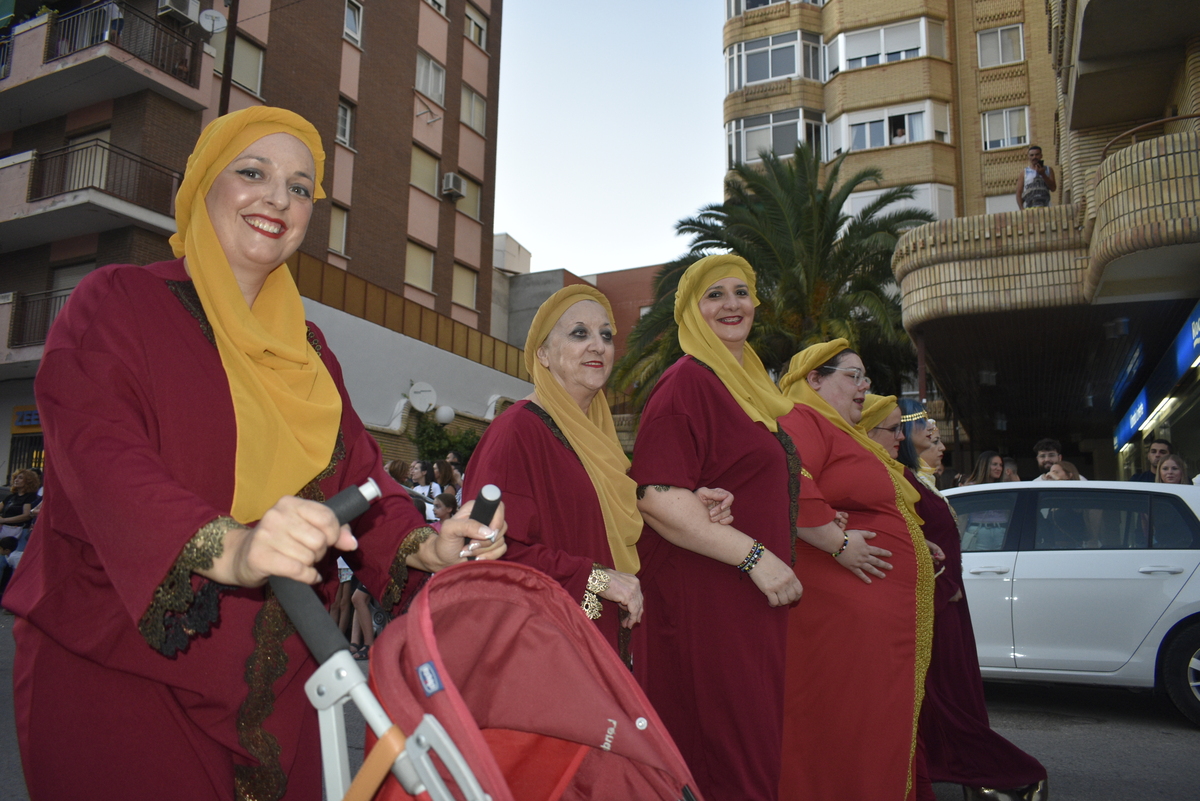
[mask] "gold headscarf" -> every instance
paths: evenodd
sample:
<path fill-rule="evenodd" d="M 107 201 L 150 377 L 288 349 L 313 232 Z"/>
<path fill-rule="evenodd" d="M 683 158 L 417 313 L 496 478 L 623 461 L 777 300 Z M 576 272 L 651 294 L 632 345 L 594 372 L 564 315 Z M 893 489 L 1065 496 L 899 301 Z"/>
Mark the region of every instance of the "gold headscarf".
<path fill-rule="evenodd" d="M 898 496 L 906 504 L 908 512 L 920 523 L 920 518 L 915 514 L 914 506 L 920 499 L 920 494 L 905 478 L 903 465 L 896 461 L 877 443 L 868 437 L 862 427 L 852 424 L 830 405 L 808 384 L 806 377 L 813 370 L 827 363 L 840 352 L 849 348 L 848 340 L 839 338 L 829 342 L 812 346 L 795 355 L 790 362 L 789 370 L 781 380 L 781 386 L 785 395 L 793 401 L 813 408 L 835 426 L 846 433 L 884 464 L 893 480 Z"/>
<path fill-rule="evenodd" d="M 869 436 L 869 432 L 887 418 L 897 407 L 897 399 L 896 395 L 883 396 L 871 394 L 866 394 L 864 401 L 863 411 L 858 427 Z"/>
<path fill-rule="evenodd" d="M 680 280 L 675 297 L 674 318 L 679 327 L 679 340 L 682 350 L 712 368 L 736 401 L 751 419 L 763 423 L 772 433 L 778 430 L 777 419 L 790 411 L 793 404 L 785 398 L 771 380 L 760 359 L 748 343 L 743 347 L 743 360 L 741 365 L 700 314 L 699 303 L 704 292 L 715 282 L 728 277 L 740 278 L 746 282 L 755 307 L 760 303 L 756 293 L 756 275 L 747 260 L 733 255 L 713 255 L 701 259 L 690 266 Z"/>
<path fill-rule="evenodd" d="M 205 199 L 216 177 L 245 149 L 264 136 L 284 132 L 296 137 L 311 151 L 315 166 L 315 200 L 325 197 L 320 185 L 324 159 L 319 134 L 309 122 L 287 110 L 268 107 L 253 107 L 217 118 L 204 129 L 190 158 L 176 198 L 177 233 L 170 240 L 175 256 L 183 256 L 211 327 L 230 388 L 237 429 L 234 494 L 231 515 L 243 524 L 255 521 L 282 496 L 295 494 L 327 467 L 334 448 L 341 417 L 341 399 L 331 375 L 308 341 L 303 304 L 289 270 L 276 268 L 266 280 L 252 307 L 248 307 L 208 216 Z"/>
<path fill-rule="evenodd" d="M 524 356 L 539 402 L 565 435 L 588 473 L 599 500 L 615 570 L 635 575 L 641 567 L 636 545 L 644 524 L 636 502 L 636 484 L 627 474 L 630 464 L 618 440 L 610 409 L 602 391 L 594 398 L 586 415 L 550 371 L 537 359 L 537 352 L 561 317 L 576 303 L 590 300 L 601 304 L 611 322 L 613 314 L 609 300 L 600 292 L 589 285 L 570 285 L 556 292 L 542 304 L 535 316 L 526 340 Z"/>

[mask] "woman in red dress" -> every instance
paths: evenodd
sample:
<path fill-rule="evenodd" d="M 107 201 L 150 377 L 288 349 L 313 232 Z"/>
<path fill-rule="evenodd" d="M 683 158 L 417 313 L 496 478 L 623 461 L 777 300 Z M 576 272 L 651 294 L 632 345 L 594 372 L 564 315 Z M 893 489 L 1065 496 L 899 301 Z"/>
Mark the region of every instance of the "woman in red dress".
<path fill-rule="evenodd" d="M 804 450 L 804 478 L 796 523 L 804 543 L 797 546 L 795 572 L 805 586 L 805 599 L 791 614 L 788 627 L 783 773 L 780 798 L 810 801 L 857 799 L 900 801 L 913 798 L 917 715 L 921 705 L 932 627 L 933 567 L 913 506 L 920 496 L 903 477 L 903 468 L 857 427 L 869 381 L 859 356 L 842 339 L 811 347 L 795 356 L 780 385 L 797 406 L 780 424 Z M 841 562 L 868 539 L 873 552 L 865 568 Z M 848 513 L 845 532 L 834 525 L 835 510 Z"/>
<path fill-rule="evenodd" d="M 924 521 L 925 537 L 943 549 L 946 558 L 935 581 L 933 644 L 919 726 L 927 778 L 918 784 L 918 800 L 934 799 L 931 782 L 953 782 L 964 786 L 968 798 L 1002 801 L 1044 801 L 1047 797 L 1047 772 L 1040 762 L 990 728 L 968 602 L 964 591 L 959 530 L 952 510 L 933 482 L 933 471 L 917 455 L 933 447 L 932 434 L 937 431 L 918 402 L 905 399 L 899 400 L 904 437 L 897 459 L 908 468 L 906 475 L 922 496 L 915 509 Z"/>

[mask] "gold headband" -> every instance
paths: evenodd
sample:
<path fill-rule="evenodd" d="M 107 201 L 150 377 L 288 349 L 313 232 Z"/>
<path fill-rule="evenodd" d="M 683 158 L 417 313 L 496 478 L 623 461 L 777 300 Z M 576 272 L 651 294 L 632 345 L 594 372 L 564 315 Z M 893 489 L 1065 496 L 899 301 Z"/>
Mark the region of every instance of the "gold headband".
<path fill-rule="evenodd" d="M 902 423 L 910 422 L 927 417 L 927 412 L 923 410 L 916 413 L 902 415 L 901 420 Z"/>

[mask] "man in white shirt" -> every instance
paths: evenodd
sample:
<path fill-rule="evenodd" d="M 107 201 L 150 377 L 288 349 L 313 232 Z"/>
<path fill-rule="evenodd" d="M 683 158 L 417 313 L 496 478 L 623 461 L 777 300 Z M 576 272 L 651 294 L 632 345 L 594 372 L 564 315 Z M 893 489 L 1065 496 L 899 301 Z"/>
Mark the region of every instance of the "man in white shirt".
<path fill-rule="evenodd" d="M 1061 445 L 1057 440 L 1045 438 L 1037 443 L 1034 448 L 1038 464 L 1041 474 L 1032 480 L 1037 481 L 1052 480 L 1047 477 L 1052 466 L 1062 461 L 1062 452 Z M 1080 474 L 1078 480 L 1083 481 L 1088 480 Z"/>

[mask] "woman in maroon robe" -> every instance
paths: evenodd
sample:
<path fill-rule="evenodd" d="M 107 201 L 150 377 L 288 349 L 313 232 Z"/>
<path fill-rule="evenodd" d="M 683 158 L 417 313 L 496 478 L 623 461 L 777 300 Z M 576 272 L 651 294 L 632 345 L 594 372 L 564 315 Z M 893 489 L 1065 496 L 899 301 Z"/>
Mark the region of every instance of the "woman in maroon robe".
<path fill-rule="evenodd" d="M 304 321 L 301 300 L 284 262 L 302 242 L 320 186 L 323 157 L 316 129 L 292 112 L 258 106 L 217 119 L 204 130 L 176 198 L 176 260 L 147 266 L 112 265 L 93 272 L 76 288 L 48 337 L 35 389 L 46 436 L 47 484 L 38 530 L 3 601 L 15 614 L 14 704 L 25 778 L 32 801 L 67 799 L 306 800 L 321 799 L 316 713 L 302 689 L 315 664 L 265 582 L 273 574 L 315 584 L 327 604 L 338 585 L 338 551 L 380 598 L 398 597 L 410 567 L 432 571 L 462 560 L 468 540 L 478 557 L 495 558 L 503 552 L 503 537 L 477 548 L 492 532 L 465 519 L 448 521 L 436 536 L 383 471 L 377 447 L 351 408 L 336 361 L 318 330 Z M 371 476 L 385 495 L 349 530 L 318 502 Z M 121 502 L 112 501 L 113 476 L 120 476 Z"/>
<path fill-rule="evenodd" d="M 906 438 L 900 447 L 898 460 L 910 469 L 907 475 L 922 497 L 915 510 L 922 519 L 925 538 L 942 548 L 946 558 L 934 584 L 934 623 L 932 649 L 918 731 L 924 750 L 926 780 L 917 784 L 918 800 L 934 799 L 930 782 L 950 782 L 965 785 L 969 797 L 1002 801 L 1043 801 L 1047 796 L 1047 773 L 1042 764 L 990 728 L 968 602 L 964 592 L 959 530 L 949 504 L 934 486 L 932 470 L 917 455 L 931 447 L 931 431 L 925 410 L 915 400 L 899 399 Z"/>
<path fill-rule="evenodd" d="M 709 801 L 775 800 L 780 768 L 784 650 L 788 606 L 800 598 L 801 588 L 790 567 L 799 464 L 794 447 L 775 421 L 792 407 L 773 384 L 747 341 L 757 303 L 754 272 L 746 261 L 734 256 L 709 256 L 691 266 L 680 281 L 674 308 L 681 345 L 686 354 L 661 376 L 641 416 L 631 474 L 639 486 L 640 506 L 647 523 L 639 547 L 646 604 L 647 659 L 635 662 L 635 671 Z M 705 485 L 722 487 L 733 494 L 733 526 L 712 525 L 692 490 Z"/>

